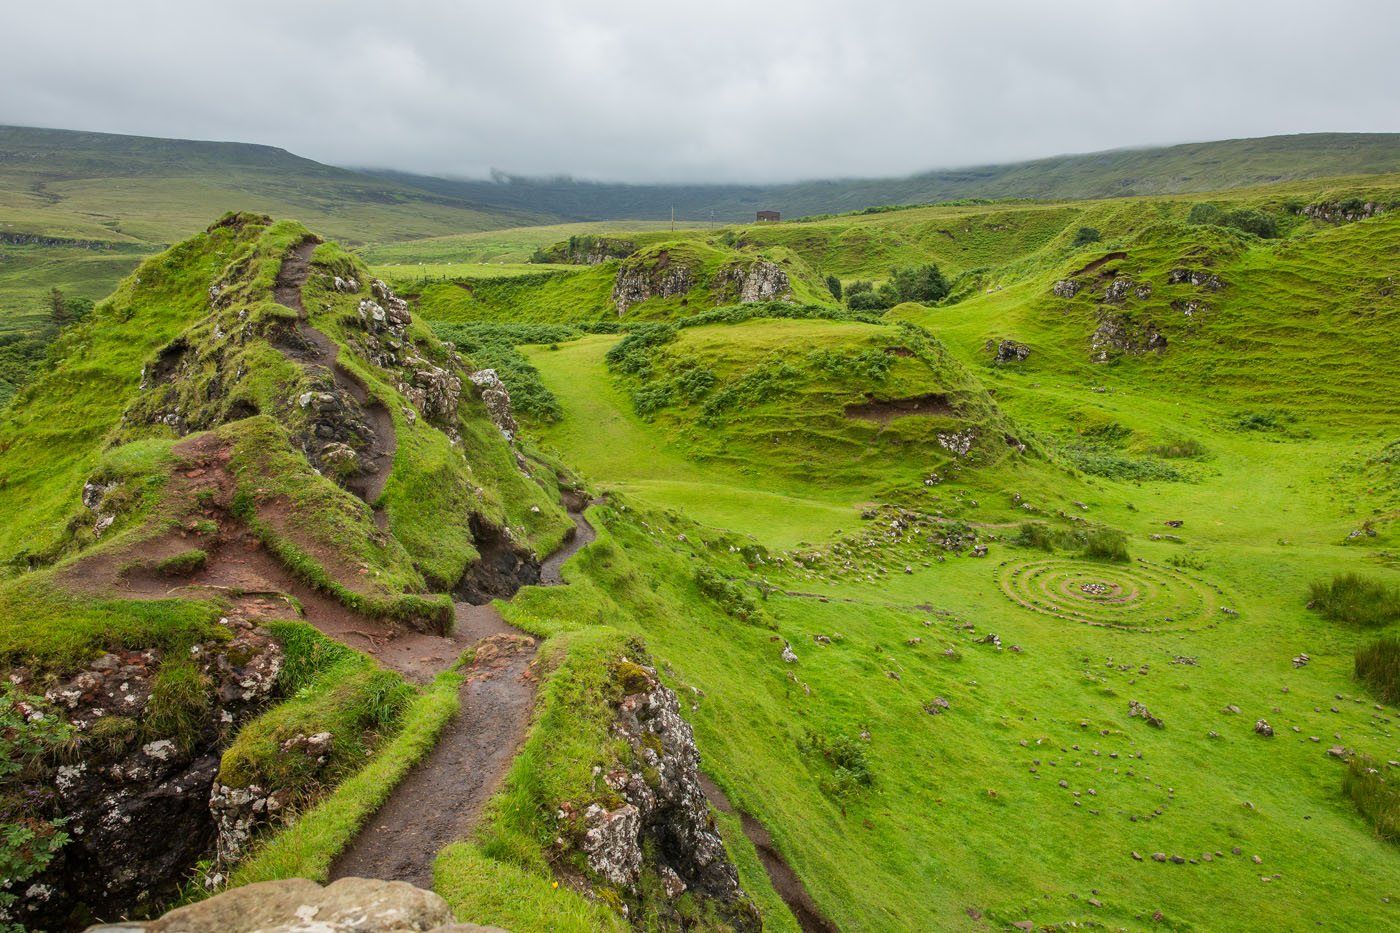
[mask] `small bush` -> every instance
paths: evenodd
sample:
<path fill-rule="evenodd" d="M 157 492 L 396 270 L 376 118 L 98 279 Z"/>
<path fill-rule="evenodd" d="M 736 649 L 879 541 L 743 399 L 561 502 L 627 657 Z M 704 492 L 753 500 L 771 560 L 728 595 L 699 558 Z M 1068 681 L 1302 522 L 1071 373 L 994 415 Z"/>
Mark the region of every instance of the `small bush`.
<path fill-rule="evenodd" d="M 1100 231 L 1095 228 L 1087 226 L 1081 226 L 1077 231 L 1072 243 L 1072 247 L 1078 247 L 1101 241 L 1102 237 Z"/>
<path fill-rule="evenodd" d="M 1082 554 L 1091 559 L 1118 562 L 1127 562 L 1130 558 L 1124 533 L 1115 529 L 1092 529 L 1086 533 Z"/>
<path fill-rule="evenodd" d="M 696 570 L 694 578 L 697 586 L 704 595 L 718 604 L 726 614 L 746 621 L 751 620 L 758 610 L 755 602 L 744 590 L 740 584 L 735 583 L 710 567 L 702 566 Z"/>
<path fill-rule="evenodd" d="M 1195 225 L 1218 224 L 1222 213 L 1221 209 L 1216 205 L 1204 202 L 1193 205 L 1187 217 L 1187 223 Z"/>
<path fill-rule="evenodd" d="M 1385 636 L 1356 650 L 1355 657 L 1355 675 L 1380 699 L 1390 704 L 1400 703 L 1400 637 Z"/>
<path fill-rule="evenodd" d="M 839 302 L 843 297 L 841 280 L 835 275 L 830 274 L 825 277 L 825 284 L 832 297 Z"/>
<path fill-rule="evenodd" d="M 859 739 L 842 735 L 831 737 L 809 729 L 798 743 L 799 750 L 806 755 L 818 756 L 833 768 L 833 775 L 822 783 L 822 790 L 831 796 L 840 797 L 873 785 L 874 777 L 869 764 L 866 744 Z"/>
<path fill-rule="evenodd" d="M 1263 238 L 1276 238 L 1278 234 L 1277 222 L 1274 217 L 1261 211 L 1249 209 L 1241 209 L 1226 213 L 1217 221 L 1220 225 L 1230 227 Z"/>
<path fill-rule="evenodd" d="M 1055 550 L 1057 537 L 1055 531 L 1048 525 L 1042 522 L 1026 522 L 1021 524 L 1015 542 L 1019 546 L 1049 551 Z"/>
<path fill-rule="evenodd" d="M 1310 588 L 1309 608 L 1332 620 L 1363 627 L 1381 627 L 1400 620 L 1400 588 L 1353 573 L 1337 574 L 1329 581 L 1314 581 Z"/>
<path fill-rule="evenodd" d="M 1358 809 L 1372 824 L 1378 836 L 1388 841 L 1400 841 L 1400 788 L 1386 780 L 1376 761 L 1365 755 L 1356 755 L 1348 763 L 1347 770 L 1343 776 L 1343 791 L 1356 805 Z"/>

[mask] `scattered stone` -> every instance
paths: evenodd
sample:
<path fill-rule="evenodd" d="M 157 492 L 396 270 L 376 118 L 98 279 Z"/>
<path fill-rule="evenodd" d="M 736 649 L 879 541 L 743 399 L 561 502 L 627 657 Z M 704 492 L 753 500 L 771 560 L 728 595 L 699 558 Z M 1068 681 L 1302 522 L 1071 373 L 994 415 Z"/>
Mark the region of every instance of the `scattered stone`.
<path fill-rule="evenodd" d="M 926 712 L 932 715 L 939 715 L 945 710 L 950 708 L 949 702 L 941 696 L 935 696 L 932 700 L 923 707 Z"/>
<path fill-rule="evenodd" d="M 1143 718 L 1149 725 L 1155 728 L 1164 728 L 1164 723 L 1161 719 L 1154 715 L 1142 704 L 1135 700 L 1131 700 L 1129 704 L 1128 716 L 1132 717 Z"/>
<path fill-rule="evenodd" d="M 784 662 L 791 664 L 798 662 L 798 657 L 786 641 L 781 652 L 781 657 Z"/>
<path fill-rule="evenodd" d="M 1310 662 L 1310 658 L 1306 653 L 1301 653 L 1292 659 L 1292 663 L 1295 668 L 1301 668 L 1306 666 Z"/>
<path fill-rule="evenodd" d="M 1258 734 L 1265 737 L 1272 737 L 1274 734 L 1274 730 L 1266 720 L 1260 719 L 1255 723 L 1254 731 Z"/>

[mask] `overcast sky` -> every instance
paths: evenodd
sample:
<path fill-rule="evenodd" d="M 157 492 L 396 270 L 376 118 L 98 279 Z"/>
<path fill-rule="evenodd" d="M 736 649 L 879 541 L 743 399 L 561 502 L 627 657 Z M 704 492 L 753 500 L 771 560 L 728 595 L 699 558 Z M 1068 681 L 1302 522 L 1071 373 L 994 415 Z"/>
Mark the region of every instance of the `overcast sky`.
<path fill-rule="evenodd" d="M 480 177 L 490 169 L 630 181 L 766 181 L 845 175 L 881 175 L 1119 147 L 1310 131 L 1400 131 L 1400 0 L 980 0 L 958 3 L 911 0 L 704 0 L 700 2 L 585 0 L 384 0 L 96 2 L 2 0 L 0 12 L 5 78 L 0 83 L 0 123 L 271 144 L 324 162 Z"/>

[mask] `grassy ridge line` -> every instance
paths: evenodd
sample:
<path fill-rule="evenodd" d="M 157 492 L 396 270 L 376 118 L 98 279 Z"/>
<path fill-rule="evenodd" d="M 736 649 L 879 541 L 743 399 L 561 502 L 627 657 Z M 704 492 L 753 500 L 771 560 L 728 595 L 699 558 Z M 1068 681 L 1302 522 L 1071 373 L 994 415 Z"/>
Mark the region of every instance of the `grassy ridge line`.
<path fill-rule="evenodd" d="M 232 872 L 229 883 L 232 887 L 260 881 L 300 877 L 326 882 L 333 862 L 413 766 L 432 750 L 441 731 L 459 708 L 458 690 L 464 678 L 457 668 L 440 674 L 415 700 L 403 718 L 403 724 L 397 735 L 374 755 L 370 762 L 321 802 L 260 846 Z"/>

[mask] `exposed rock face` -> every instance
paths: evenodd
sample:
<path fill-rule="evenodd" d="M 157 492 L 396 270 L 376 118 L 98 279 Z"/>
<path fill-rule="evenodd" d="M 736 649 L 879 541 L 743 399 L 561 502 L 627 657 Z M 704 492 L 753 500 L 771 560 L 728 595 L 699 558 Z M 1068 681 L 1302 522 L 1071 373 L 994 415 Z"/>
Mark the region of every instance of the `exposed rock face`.
<path fill-rule="evenodd" d="M 1106 363 L 1121 354 L 1138 355 L 1166 350 L 1167 338 L 1151 322 L 1137 322 L 1119 312 L 1105 311 L 1100 313 L 1098 326 L 1091 338 L 1092 362 Z"/>
<path fill-rule="evenodd" d="M 1329 223 L 1346 223 L 1367 219 L 1385 213 L 1388 208 L 1384 205 L 1371 201 L 1362 201 L 1357 198 L 1343 201 L 1321 202 L 1305 206 L 1302 210 L 1303 215 L 1313 219 Z"/>
<path fill-rule="evenodd" d="M 494 369 L 483 369 L 471 374 L 470 380 L 476 387 L 492 421 L 508 440 L 513 440 L 518 432 L 518 426 L 513 416 L 513 409 L 508 389 Z"/>
<path fill-rule="evenodd" d="M 1112 279 L 1105 292 L 1104 301 L 1114 303 L 1122 302 L 1136 288 L 1133 280 L 1125 277 Z"/>
<path fill-rule="evenodd" d="M 1204 270 L 1195 270 L 1184 268 L 1171 269 L 1168 275 L 1168 284 L 1189 284 L 1193 286 L 1206 288 L 1213 291 L 1217 291 L 1223 288 L 1225 283 L 1215 274 Z"/>
<path fill-rule="evenodd" d="M 653 298 L 678 296 L 688 293 L 695 284 L 694 270 L 686 263 L 673 261 L 669 251 L 661 250 L 653 256 L 640 256 L 624 261 L 618 272 L 611 297 L 617 307 L 619 316 L 623 315 L 631 305 Z"/>
<path fill-rule="evenodd" d="M 220 752 L 240 723 L 252 716 L 274 693 L 283 655 L 276 641 L 242 618 L 221 619 L 233 638 L 196 645 L 190 656 L 211 685 L 210 708 L 194 736 L 151 736 L 150 704 L 161 657 L 157 650 L 105 653 L 73 677 L 43 686 L 22 667 L 13 672 L 23 690 L 42 693 L 83 739 L 76 760 L 58 767 L 52 780 L 54 814 L 69 819 L 64 828 L 71 838 L 47 869 L 22 892 L 15 918 L 35 928 L 65 928 L 75 910 L 117 915 L 171 892 L 195 861 L 208 853 L 216 833 L 209 806 L 210 792 L 219 768 Z"/>
<path fill-rule="evenodd" d="M 593 804 L 584 815 L 586 829 L 582 845 L 590 868 L 609 883 L 626 889 L 640 880 L 648 850 L 655 855 L 655 868 L 670 897 L 687 890 L 717 901 L 736 928 L 759 929 L 758 913 L 739 884 L 738 873 L 723 846 L 700 783 L 699 756 L 690 725 L 680 716 L 677 695 L 662 685 L 652 668 L 635 666 L 644 676 L 639 690 L 621 700 L 613 731 L 629 745 L 634 763 L 628 768 L 619 768 L 605 775 L 606 782 L 626 802 L 610 810 Z"/>
<path fill-rule="evenodd" d="M 375 279 L 370 284 L 373 299 L 363 299 L 359 305 L 359 316 L 367 334 L 355 344 L 356 351 L 380 367 L 395 371 L 397 389 L 429 420 L 451 429 L 449 433 L 455 435 L 454 425 L 463 383 L 453 370 L 462 370 L 465 364 L 455 352 L 449 352 L 448 367 L 439 366 L 421 356 L 408 331 L 412 318 L 406 301 L 398 296 L 381 280 Z"/>
<path fill-rule="evenodd" d="M 305 878 L 263 882 L 233 889 L 206 900 L 171 911 L 157 920 L 103 925 L 88 928 L 91 933 L 319 933 L 504 933 L 497 928 L 455 922 L 450 906 L 438 895 L 404 882 L 348 877 L 324 887 Z"/>
<path fill-rule="evenodd" d="M 1032 351 L 1027 345 L 1008 339 L 1000 340 L 989 340 L 986 345 L 987 350 L 994 352 L 994 361 L 999 364 L 1021 362 L 1027 359 Z"/>
<path fill-rule="evenodd" d="M 736 262 L 725 265 L 716 275 L 713 285 L 713 290 L 722 302 L 749 303 L 774 300 L 789 300 L 792 296 L 790 282 L 786 272 L 775 263 L 765 260 L 757 260 L 750 263 Z"/>
<path fill-rule="evenodd" d="M 1057 280 L 1052 287 L 1052 293 L 1058 297 L 1067 299 L 1072 298 L 1078 293 L 1082 286 L 1078 280 L 1073 279 Z"/>

